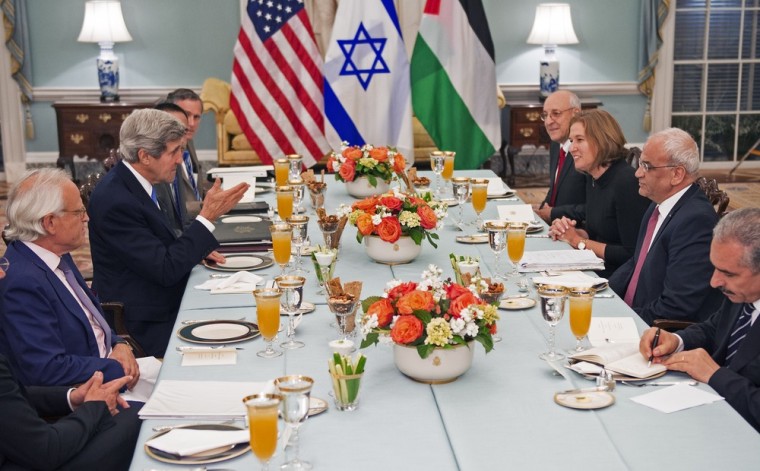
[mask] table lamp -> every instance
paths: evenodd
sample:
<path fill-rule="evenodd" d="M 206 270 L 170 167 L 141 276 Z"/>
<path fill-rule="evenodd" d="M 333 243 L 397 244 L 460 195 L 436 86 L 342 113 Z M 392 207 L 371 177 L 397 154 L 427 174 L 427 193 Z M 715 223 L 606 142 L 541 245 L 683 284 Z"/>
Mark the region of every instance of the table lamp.
<path fill-rule="evenodd" d="M 84 20 L 78 39 L 79 42 L 97 42 L 100 47 L 100 54 L 97 59 L 98 79 L 101 92 L 100 102 L 113 102 L 119 100 L 118 89 L 119 78 L 118 67 L 118 60 L 113 51 L 114 43 L 133 40 L 126 27 L 123 17 L 120 2 L 114 1 L 97 0 L 86 2 Z"/>
<path fill-rule="evenodd" d="M 565 3 L 547 3 L 537 5 L 534 24 L 527 40 L 527 44 L 539 44 L 544 46 L 544 56 L 540 62 L 540 94 L 543 99 L 559 88 L 559 62 L 555 55 L 556 46 L 564 44 L 575 44 L 579 42 L 573 28 L 571 16 L 570 5 Z"/>

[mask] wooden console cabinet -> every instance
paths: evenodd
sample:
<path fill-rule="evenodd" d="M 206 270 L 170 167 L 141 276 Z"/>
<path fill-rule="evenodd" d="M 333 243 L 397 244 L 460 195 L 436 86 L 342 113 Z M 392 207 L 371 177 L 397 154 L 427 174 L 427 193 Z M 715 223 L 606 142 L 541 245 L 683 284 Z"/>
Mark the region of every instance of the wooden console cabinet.
<path fill-rule="evenodd" d="M 59 168 L 69 167 L 73 179 L 77 181 L 74 163 L 74 157 L 103 161 L 109 155 L 109 151 L 119 146 L 119 133 L 121 125 L 126 118 L 133 110 L 143 108 L 150 108 L 154 106 L 153 102 L 135 103 L 124 102 L 104 103 L 97 101 L 82 101 L 74 102 L 62 101 L 52 103 L 56 113 L 58 135 L 59 157 L 57 164 Z"/>

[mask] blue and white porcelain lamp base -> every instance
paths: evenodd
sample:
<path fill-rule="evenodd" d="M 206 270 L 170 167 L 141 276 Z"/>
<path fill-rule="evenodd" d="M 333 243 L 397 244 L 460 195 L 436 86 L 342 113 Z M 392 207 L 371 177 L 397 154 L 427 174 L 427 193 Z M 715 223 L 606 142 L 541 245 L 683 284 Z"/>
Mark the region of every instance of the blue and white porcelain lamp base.
<path fill-rule="evenodd" d="M 556 46 L 552 45 L 544 45 L 544 56 L 540 62 L 540 95 L 542 100 L 544 99 L 554 92 L 558 90 L 559 86 L 559 62 L 555 55 L 555 50 Z"/>
<path fill-rule="evenodd" d="M 118 89 L 119 83 L 119 79 L 118 60 L 113 51 L 113 43 L 99 43 L 100 47 L 100 54 L 96 61 L 98 73 L 98 80 L 101 92 L 100 102 L 114 102 L 119 101 Z"/>

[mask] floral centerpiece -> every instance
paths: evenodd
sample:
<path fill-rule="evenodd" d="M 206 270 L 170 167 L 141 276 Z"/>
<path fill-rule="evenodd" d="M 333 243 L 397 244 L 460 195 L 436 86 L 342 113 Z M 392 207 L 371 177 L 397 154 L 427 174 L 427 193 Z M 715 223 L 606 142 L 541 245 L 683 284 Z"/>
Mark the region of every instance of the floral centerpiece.
<path fill-rule="evenodd" d="M 442 270 L 431 264 L 422 275 L 420 282 L 403 282 L 395 279 L 389 282 L 383 295 L 370 297 L 362 301 L 363 316 L 361 322 L 362 348 L 376 344 L 382 339 L 399 345 L 415 347 L 420 358 L 425 359 L 436 349 L 452 349 L 472 341 L 479 341 L 488 353 L 493 347 L 492 334 L 496 333 L 496 322 L 499 318 L 497 308 L 478 297 L 477 292 L 448 279 L 441 279 Z"/>
<path fill-rule="evenodd" d="M 338 212 L 348 213 L 348 222 L 357 227 L 357 241 L 361 243 L 365 237 L 375 235 L 386 242 L 395 243 L 403 236 L 409 236 L 417 246 L 426 238 L 433 247 L 437 247 L 436 241 L 439 237 L 433 230 L 440 229 L 447 214 L 447 207 L 446 203 L 434 201 L 429 194 L 422 197 L 416 195 L 403 193 L 396 188 L 387 193 L 368 197 L 355 203 L 349 207 L 342 205 Z"/>
<path fill-rule="evenodd" d="M 350 146 L 344 140 L 341 144 L 341 149 L 340 153 L 331 152 L 326 164 L 327 170 L 335 173 L 336 180 L 344 182 L 352 182 L 359 177 L 363 176 L 367 178 L 371 187 L 376 187 L 379 179 L 387 183 L 391 180 L 394 174 L 402 174 L 405 170 L 406 161 L 403 155 L 394 148 L 385 146 L 377 147 L 367 144 L 360 146 Z"/>

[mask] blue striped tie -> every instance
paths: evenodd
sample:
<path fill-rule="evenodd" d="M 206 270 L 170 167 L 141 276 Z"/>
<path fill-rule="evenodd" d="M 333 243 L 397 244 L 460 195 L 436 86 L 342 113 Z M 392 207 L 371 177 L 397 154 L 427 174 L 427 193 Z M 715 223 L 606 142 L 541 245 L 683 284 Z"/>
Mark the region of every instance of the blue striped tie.
<path fill-rule="evenodd" d="M 160 208 L 160 206 L 158 200 L 156 191 L 154 187 L 151 187 L 151 194 L 150 196 L 155 205 Z"/>
<path fill-rule="evenodd" d="M 193 190 L 196 201 L 201 201 L 200 193 L 197 187 L 193 172 L 191 157 L 189 151 L 185 150 L 183 153 L 183 161 L 188 174 L 188 179 L 191 186 Z"/>
<path fill-rule="evenodd" d="M 752 313 L 754 310 L 754 305 L 751 303 L 746 303 L 742 312 L 738 318 L 729 338 L 729 342 L 727 348 L 725 363 L 729 364 L 734 355 L 736 354 L 742 343 L 752 326 Z"/>

